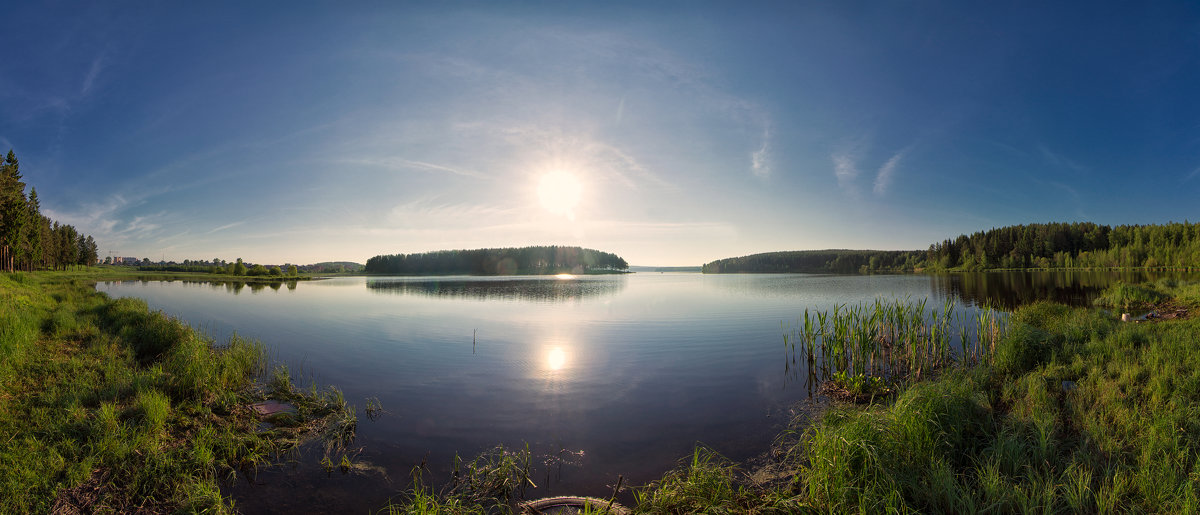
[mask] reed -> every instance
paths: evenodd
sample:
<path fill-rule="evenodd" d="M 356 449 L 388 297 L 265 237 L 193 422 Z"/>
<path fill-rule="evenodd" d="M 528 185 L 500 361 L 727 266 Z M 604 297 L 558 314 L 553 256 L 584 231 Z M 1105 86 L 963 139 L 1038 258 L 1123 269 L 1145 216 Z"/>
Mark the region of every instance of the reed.
<path fill-rule="evenodd" d="M 998 341 L 1006 335 L 1008 320 L 1005 314 L 987 306 L 968 314 L 957 310 L 953 301 L 948 300 L 941 306 L 927 307 L 927 299 L 913 300 L 907 297 L 902 299 L 877 298 L 871 304 L 837 305 L 830 311 L 805 311 L 796 327 L 784 327 L 784 342 L 789 371 L 792 365 L 807 365 L 810 374 L 823 381 L 839 379 L 837 383 L 871 385 L 879 382 L 867 380 L 873 377 L 889 383 L 908 378 L 916 380 L 933 370 L 953 365 L 965 366 L 990 362 Z"/>

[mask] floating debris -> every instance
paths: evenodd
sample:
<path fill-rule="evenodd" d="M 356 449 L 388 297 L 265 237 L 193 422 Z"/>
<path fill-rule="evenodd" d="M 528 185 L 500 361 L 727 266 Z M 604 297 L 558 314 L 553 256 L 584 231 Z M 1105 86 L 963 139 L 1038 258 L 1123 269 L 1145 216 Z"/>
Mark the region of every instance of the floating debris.
<path fill-rule="evenodd" d="M 290 404 L 272 400 L 265 401 L 257 402 L 250 406 L 253 411 L 261 417 L 268 417 L 282 413 L 287 414 L 296 414 L 298 409 Z"/>
<path fill-rule="evenodd" d="M 620 515 L 633 515 L 631 510 L 613 501 L 589 497 L 582 497 L 564 496 L 539 499 L 521 503 L 521 514 L 552 514 L 559 515 L 589 513 Z"/>

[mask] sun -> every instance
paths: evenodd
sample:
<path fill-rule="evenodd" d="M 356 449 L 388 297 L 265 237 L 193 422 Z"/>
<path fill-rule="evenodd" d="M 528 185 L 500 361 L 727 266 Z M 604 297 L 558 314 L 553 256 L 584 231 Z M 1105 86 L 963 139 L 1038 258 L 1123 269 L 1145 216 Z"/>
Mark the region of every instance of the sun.
<path fill-rule="evenodd" d="M 542 207 L 552 213 L 564 216 L 571 220 L 575 219 L 575 210 L 580 202 L 582 194 L 582 183 L 576 175 L 565 171 L 552 171 L 542 176 L 538 185 L 538 194 Z"/>

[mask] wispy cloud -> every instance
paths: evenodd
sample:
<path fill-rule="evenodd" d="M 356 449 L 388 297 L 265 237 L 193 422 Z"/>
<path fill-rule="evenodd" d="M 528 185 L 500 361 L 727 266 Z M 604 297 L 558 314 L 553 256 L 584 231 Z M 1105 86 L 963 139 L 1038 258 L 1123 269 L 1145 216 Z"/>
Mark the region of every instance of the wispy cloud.
<path fill-rule="evenodd" d="M 381 157 L 377 158 L 363 158 L 338 160 L 343 164 L 352 164 L 386 168 L 396 170 L 402 169 L 435 172 L 444 172 L 456 175 L 486 179 L 487 175 L 474 171 L 426 162 L 392 157 Z"/>
<path fill-rule="evenodd" d="M 1185 183 L 1190 181 L 1200 174 L 1200 167 L 1198 167 L 1185 176 L 1181 182 Z"/>
<path fill-rule="evenodd" d="M 421 228 L 432 227 L 455 228 L 476 228 L 480 226 L 501 223 L 516 217 L 518 213 L 513 209 L 483 204 L 443 201 L 437 196 L 430 195 L 394 206 L 391 210 L 389 218 L 389 225 L 395 227 Z"/>
<path fill-rule="evenodd" d="M 637 158 L 615 146 L 597 141 L 591 141 L 585 148 L 591 156 L 591 160 L 598 164 L 603 164 L 608 173 L 631 189 L 638 189 L 638 181 L 647 181 L 662 186 L 671 185 L 649 171 L 639 162 Z M 636 182 L 630 176 L 638 177 Z"/>
<path fill-rule="evenodd" d="M 751 154 L 751 164 L 752 172 L 757 176 L 763 178 L 770 176 L 772 171 L 769 159 L 769 152 L 771 135 L 769 127 L 764 129 L 763 133 L 761 146 Z"/>
<path fill-rule="evenodd" d="M 150 235 L 159 229 L 161 225 L 152 221 L 166 214 L 161 212 L 153 215 L 138 216 L 124 225 L 125 226 L 116 233 L 122 235 L 128 235 L 143 238 Z"/>
<path fill-rule="evenodd" d="M 118 194 L 110 197 L 102 203 L 88 204 L 77 210 L 71 211 L 62 211 L 43 205 L 41 211 L 50 218 L 61 223 L 71 225 L 85 233 L 92 234 L 98 238 L 113 235 L 117 233 L 116 227 L 120 221 L 117 216 L 118 212 L 130 204 L 126 198 Z"/>
<path fill-rule="evenodd" d="M 160 192 L 155 188 L 141 191 L 134 191 L 131 195 L 117 194 L 108 197 L 101 202 L 86 204 L 67 210 L 57 209 L 53 206 L 43 206 L 43 214 L 60 223 L 72 225 L 82 233 L 94 236 L 105 248 L 122 252 L 140 252 L 148 245 L 157 245 L 157 240 L 161 235 L 165 222 L 170 216 L 166 211 L 133 214 L 145 203 L 146 199 Z"/>
<path fill-rule="evenodd" d="M 1088 170 L 1088 167 L 1077 162 L 1069 158 L 1062 154 L 1051 151 L 1045 144 L 1039 144 L 1038 148 L 1045 159 L 1051 164 L 1057 167 L 1064 168 L 1077 172 L 1084 172 Z"/>
<path fill-rule="evenodd" d="M 93 59 L 82 83 L 80 92 L 81 96 L 87 96 L 91 91 L 95 83 L 97 78 L 103 70 L 105 65 L 105 60 L 103 54 Z"/>
<path fill-rule="evenodd" d="M 836 153 L 831 156 L 834 166 L 834 170 L 838 184 L 843 190 L 852 195 L 857 195 L 856 180 L 859 174 L 856 164 L 856 157 L 848 153 Z"/>
<path fill-rule="evenodd" d="M 565 132 L 560 130 L 550 130 L 531 124 L 524 124 L 501 127 L 475 126 L 469 129 L 475 131 L 492 132 L 502 137 L 512 149 L 517 150 L 512 161 L 523 164 L 538 163 L 540 167 L 561 168 L 585 171 L 602 180 L 619 183 L 632 190 L 639 190 L 642 184 L 648 183 L 659 187 L 670 188 L 675 187 L 645 167 L 636 156 L 616 145 L 602 140 L 582 131 Z"/>
<path fill-rule="evenodd" d="M 243 225 L 246 221 L 239 221 L 217 227 L 205 233 L 206 234 L 211 234 L 228 229 Z"/>
<path fill-rule="evenodd" d="M 895 172 L 900 163 L 908 152 L 910 148 L 905 148 L 892 156 L 879 170 L 874 183 L 874 192 L 877 196 L 886 194 L 888 189 L 893 181 Z"/>

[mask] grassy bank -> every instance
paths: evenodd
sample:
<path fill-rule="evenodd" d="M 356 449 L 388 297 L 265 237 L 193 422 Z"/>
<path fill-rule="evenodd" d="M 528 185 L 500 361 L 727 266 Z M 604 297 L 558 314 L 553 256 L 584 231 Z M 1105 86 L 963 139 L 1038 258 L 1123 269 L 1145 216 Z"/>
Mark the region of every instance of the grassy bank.
<path fill-rule="evenodd" d="M 976 512 L 1111 513 L 1115 512 L 1196 513 L 1200 505 L 1200 320 L 1194 318 L 1156 323 L 1122 323 L 1106 312 L 1041 303 L 1017 309 L 990 365 L 956 369 L 906 388 L 893 402 L 865 407 L 834 407 L 787 447 L 777 465 L 792 472 L 785 481 L 766 487 L 758 486 L 715 458 L 696 460 L 644 489 L 639 498 L 640 511 L 675 513 L 727 510 L 731 512 L 910 512 L 959 513 Z M 1170 287 L 1175 303 L 1195 308 L 1200 295 L 1194 285 Z M 709 477 L 704 483 L 682 479 L 690 476 Z"/>
<path fill-rule="evenodd" d="M 817 420 L 782 435 L 763 466 L 750 471 L 703 447 L 658 481 L 634 489 L 637 512 L 644 513 L 1107 513 L 1200 513 L 1200 325 L 1200 317 L 1122 324 L 1114 313 L 1039 302 L 1019 309 L 1009 317 L 1008 329 L 988 357 L 971 366 L 946 366 L 934 377 L 907 383 L 897 395 L 869 405 L 834 404 Z M 450 497 L 434 503 L 426 490 L 411 503 L 388 508 L 399 513 L 470 513 L 462 498 Z M 1160 301 L 1194 312 L 1200 304 L 1200 285 L 1163 284 L 1142 287 L 1165 295 Z M 1126 286 L 1117 286 L 1107 295 L 1118 300 L 1131 296 Z"/>
<path fill-rule="evenodd" d="M 0 274 L 0 436 L 0 512 L 187 511 L 228 511 L 232 505 L 220 493 L 218 480 L 252 474 L 309 435 L 324 433 L 337 440 L 353 434 L 354 414 L 336 391 L 297 390 L 281 369 L 265 380 L 265 352 L 260 344 L 235 337 L 219 346 L 178 321 L 148 309 L 143 300 L 113 299 L 94 291 L 93 284 L 102 271 Z M 250 405 L 269 398 L 291 402 L 295 412 L 264 426 Z"/>

